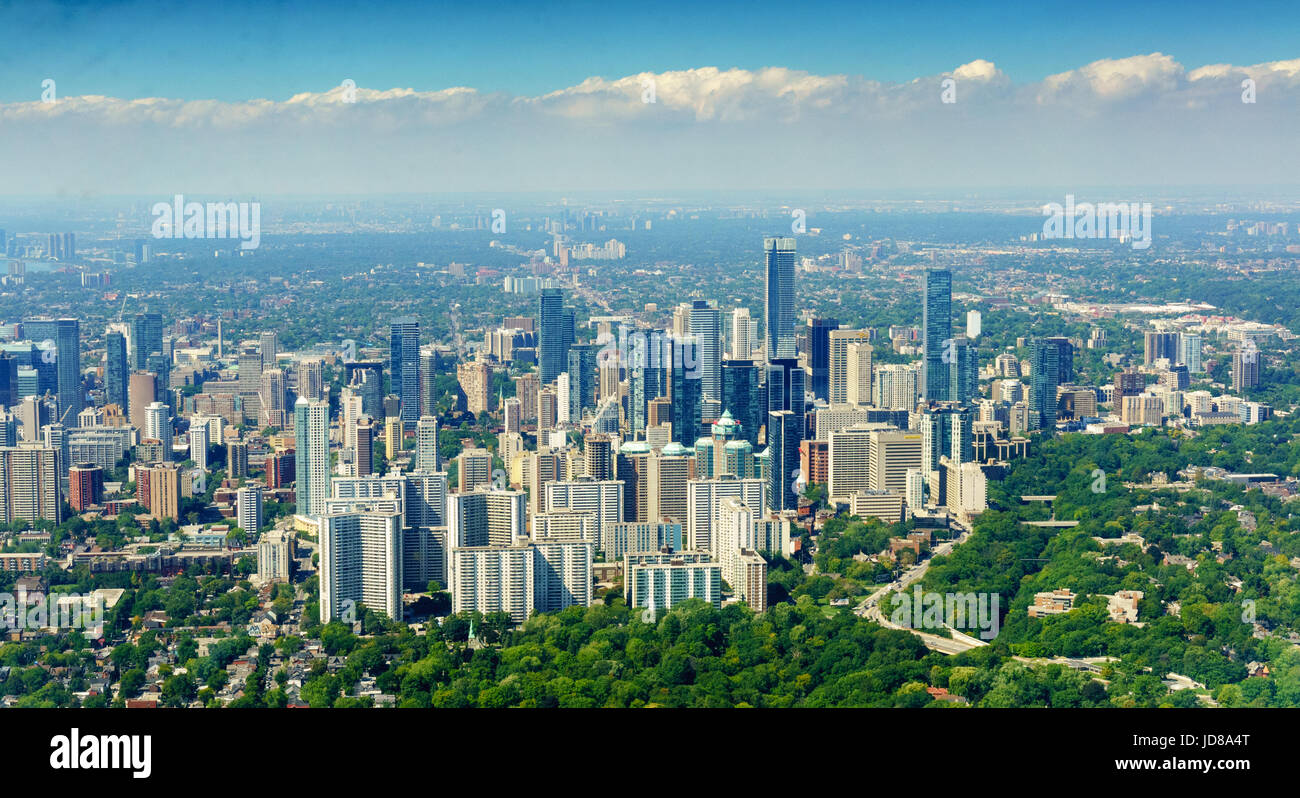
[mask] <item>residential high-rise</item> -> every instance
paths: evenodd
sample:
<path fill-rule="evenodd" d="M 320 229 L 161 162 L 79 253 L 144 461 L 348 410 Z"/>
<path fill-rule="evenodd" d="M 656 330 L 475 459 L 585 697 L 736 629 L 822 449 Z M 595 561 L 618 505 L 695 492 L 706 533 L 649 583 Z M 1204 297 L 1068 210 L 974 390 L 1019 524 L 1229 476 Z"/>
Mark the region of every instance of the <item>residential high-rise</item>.
<path fill-rule="evenodd" d="M 56 421 L 70 428 L 78 426 L 78 417 L 84 406 L 84 396 L 81 377 L 80 324 L 77 319 L 63 318 L 54 321 L 55 369 L 57 376 L 57 408 Z"/>
<path fill-rule="evenodd" d="M 367 416 L 363 416 L 357 423 L 355 433 L 354 468 L 356 476 L 361 477 L 368 476 L 374 472 L 374 442 L 376 434 L 376 424 Z"/>
<path fill-rule="evenodd" d="M 250 534 L 254 534 L 259 531 L 263 523 L 263 492 L 260 485 L 248 485 L 237 489 L 236 504 L 237 526 Z"/>
<path fill-rule="evenodd" d="M 321 400 L 324 396 L 323 360 L 319 358 L 308 358 L 297 362 L 297 395 L 312 401 Z"/>
<path fill-rule="evenodd" d="M 260 380 L 260 419 L 262 424 L 279 429 L 285 429 L 288 424 L 287 391 L 287 381 L 283 370 L 276 368 L 263 370 Z"/>
<path fill-rule="evenodd" d="M 879 429 L 870 432 L 869 469 L 869 490 L 886 490 L 905 495 L 906 491 L 906 476 L 908 469 L 920 469 L 923 461 L 923 438 L 922 434 L 896 430 Z"/>
<path fill-rule="evenodd" d="M 946 401 L 952 399 L 949 360 L 945 358 L 945 350 L 951 346 L 952 332 L 951 292 L 952 286 L 952 275 L 948 269 L 926 269 L 923 279 L 923 313 L 922 326 L 924 359 L 921 375 L 921 394 L 926 401 Z"/>
<path fill-rule="evenodd" d="M 631 607 L 652 609 L 656 613 L 665 612 L 687 599 L 698 598 L 717 608 L 721 606 L 721 566 L 707 551 L 670 551 L 628 552 L 624 557 L 624 573 L 625 595 Z"/>
<path fill-rule="evenodd" d="M 1072 346 L 1067 339 L 1059 337 L 1033 339 L 1031 353 L 1031 392 L 1029 405 L 1031 429 L 1043 429 L 1046 435 L 1055 432 L 1057 417 L 1057 388 L 1071 377 L 1073 358 Z"/>
<path fill-rule="evenodd" d="M 416 447 L 413 463 L 413 470 L 421 470 L 433 472 L 439 471 L 438 426 L 438 418 L 431 416 L 422 416 L 417 423 L 416 436 Z"/>
<path fill-rule="evenodd" d="M 0 522 L 8 524 L 18 520 L 32 521 L 47 520 L 56 524 L 61 523 L 60 482 L 58 471 L 58 453 L 53 447 L 0 447 Z"/>
<path fill-rule="evenodd" d="M 320 622 L 327 623 L 337 620 L 360 620 L 363 606 L 397 621 L 402 618 L 402 531 L 399 513 L 370 509 L 353 509 L 320 516 L 318 523 L 320 550 Z"/>
<path fill-rule="evenodd" d="M 169 461 L 173 459 L 172 449 L 173 439 L 172 426 L 169 406 L 161 402 L 153 402 L 145 408 L 145 427 L 142 431 L 142 438 L 159 441 L 162 446 L 163 461 Z"/>
<path fill-rule="evenodd" d="M 137 499 L 155 519 L 170 519 L 177 522 L 180 518 L 180 506 L 182 498 L 190 495 L 188 476 L 181 469 L 179 465 L 172 463 L 157 463 L 147 466 L 136 466 Z"/>
<path fill-rule="evenodd" d="M 249 476 L 248 451 L 248 445 L 245 441 L 229 439 L 226 443 L 227 451 L 227 478 L 232 479 L 245 478 Z"/>
<path fill-rule="evenodd" d="M 582 478 L 575 480 L 556 480 L 547 482 L 542 486 L 543 492 L 542 510 L 548 512 L 566 508 L 592 513 L 595 518 L 598 540 L 601 538 L 605 524 L 624 521 L 624 492 L 626 488 L 624 482 L 613 480 L 596 480 L 588 478 Z"/>
<path fill-rule="evenodd" d="M 967 403 L 978 397 L 979 364 L 977 351 L 972 341 L 964 335 L 959 335 L 952 338 L 948 361 L 950 381 L 949 394 L 952 402 Z"/>
<path fill-rule="evenodd" d="M 79 463 L 72 466 L 68 471 L 69 489 L 69 503 L 73 510 L 78 513 L 84 512 L 88 508 L 101 502 L 103 498 L 103 469 L 93 463 Z"/>
<path fill-rule="evenodd" d="M 470 493 L 446 493 L 446 521 L 449 548 L 496 545 L 505 546 L 512 545 L 527 538 L 527 520 L 526 497 L 523 491 L 507 490 L 491 490 L 485 487 Z"/>
<path fill-rule="evenodd" d="M 802 414 L 796 414 L 788 410 L 769 411 L 767 429 L 767 444 L 770 464 L 768 494 L 768 503 L 771 510 L 775 512 L 798 509 L 799 494 L 794 483 L 801 476 L 800 461 L 800 445 L 803 439 L 804 421 Z"/>
<path fill-rule="evenodd" d="M 329 405 L 325 402 L 314 402 L 299 397 L 295 405 L 295 432 L 296 468 L 295 495 L 297 512 L 302 515 L 319 517 L 323 512 L 325 499 L 329 496 L 330 467 L 329 436 Z"/>
<path fill-rule="evenodd" d="M 1231 372 L 1232 389 L 1237 392 L 1250 388 L 1257 388 L 1261 384 L 1260 375 L 1260 362 L 1261 356 L 1256 348 L 1249 348 L 1232 353 Z"/>
<path fill-rule="evenodd" d="M 904 364 L 887 364 L 875 369 L 873 391 L 874 403 L 876 407 L 883 409 L 912 410 L 916 408 L 919 392 L 917 368 Z"/>
<path fill-rule="evenodd" d="M 393 392 L 400 398 L 400 416 L 406 429 L 414 427 L 421 413 L 419 394 L 420 382 L 420 325 L 416 318 L 407 316 L 394 319 L 390 325 L 390 366 Z"/>
<path fill-rule="evenodd" d="M 589 541 L 523 543 L 509 546 L 463 547 L 451 548 L 452 580 L 450 587 L 453 612 L 507 613 L 514 624 L 522 623 L 534 612 L 553 612 L 572 606 L 588 607 L 592 600 L 592 567 L 595 545 Z"/>
<path fill-rule="evenodd" d="M 1179 336 L 1178 332 L 1154 331 L 1145 331 L 1144 336 L 1144 365 L 1151 366 L 1155 360 L 1164 358 L 1169 360 L 1171 364 L 1178 361 L 1179 351 Z"/>
<path fill-rule="evenodd" d="M 492 455 L 488 450 L 480 448 L 465 448 L 456 458 L 456 462 L 458 477 L 458 490 L 463 493 L 474 491 L 481 485 L 490 485 L 492 481 Z"/>
<path fill-rule="evenodd" d="M 206 471 L 208 467 L 208 449 L 211 443 L 209 428 L 206 423 L 201 423 L 192 418 L 189 430 L 189 459 L 193 461 L 198 469 Z"/>
<path fill-rule="evenodd" d="M 750 316 L 749 309 L 744 306 L 733 309 L 731 327 L 731 344 L 730 355 L 732 359 L 747 360 L 752 359 L 753 352 L 754 322 Z"/>
<path fill-rule="evenodd" d="M 714 552 L 714 525 L 722 500 L 735 497 L 761 517 L 766 516 L 769 508 L 767 497 L 769 489 L 760 478 L 741 479 L 728 475 L 715 479 L 691 480 L 687 487 L 687 547 L 692 550 Z"/>
<path fill-rule="evenodd" d="M 598 379 L 598 361 L 599 347 L 593 343 L 570 345 L 566 371 L 569 376 L 569 420 L 576 424 L 581 420 L 585 410 L 595 408 Z"/>
<path fill-rule="evenodd" d="M 539 376 L 543 385 L 550 383 L 568 367 L 568 351 L 573 342 L 573 314 L 565 310 L 562 290 L 557 288 L 542 288 L 539 301 L 538 348 Z"/>
<path fill-rule="evenodd" d="M 768 360 L 797 358 L 794 324 L 794 285 L 796 242 L 794 237 L 765 237 L 764 242 L 765 274 L 765 353 Z"/>
<path fill-rule="evenodd" d="M 1196 333 L 1185 332 L 1179 334 L 1179 349 L 1178 362 L 1186 366 L 1190 374 L 1196 374 L 1203 373 L 1202 360 L 1202 345 L 1201 336 Z"/>

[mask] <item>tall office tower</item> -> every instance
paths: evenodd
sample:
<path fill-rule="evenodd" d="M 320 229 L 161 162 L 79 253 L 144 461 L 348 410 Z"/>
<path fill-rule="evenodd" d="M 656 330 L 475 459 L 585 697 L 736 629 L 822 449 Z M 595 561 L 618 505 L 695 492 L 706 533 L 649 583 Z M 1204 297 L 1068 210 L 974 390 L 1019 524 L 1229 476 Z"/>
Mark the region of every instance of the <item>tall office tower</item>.
<path fill-rule="evenodd" d="M 414 427 L 421 413 L 419 397 L 420 377 L 420 324 L 414 317 L 407 316 L 394 319 L 390 325 L 390 367 L 393 392 L 401 399 L 400 416 L 406 429 Z"/>
<path fill-rule="evenodd" d="M 18 520 L 32 521 L 47 520 L 57 524 L 62 522 L 60 498 L 60 480 L 58 472 L 58 452 L 52 447 L 24 447 L 20 448 L 0 448 L 0 522 L 8 524 Z"/>
<path fill-rule="evenodd" d="M 673 440 L 685 446 L 692 445 L 701 428 L 702 412 L 702 389 L 697 368 L 697 345 L 694 339 L 689 337 L 674 342 L 670 375 L 671 424 Z"/>
<path fill-rule="evenodd" d="M 832 357 L 830 335 L 839 328 L 838 320 L 831 319 L 810 318 L 808 322 L 809 345 L 808 356 L 809 369 L 811 373 L 811 390 L 815 398 L 825 400 L 830 398 L 830 377 Z"/>
<path fill-rule="evenodd" d="M 885 490 L 904 495 L 906 488 L 906 473 L 908 469 L 921 469 L 923 461 L 923 434 L 889 429 L 878 429 L 870 432 L 869 464 L 869 489 L 874 491 Z"/>
<path fill-rule="evenodd" d="M 278 343 L 278 336 L 275 331 L 261 332 L 259 338 L 259 350 L 262 360 L 262 367 L 263 371 L 276 368 L 278 367 L 278 356 L 279 352 Z"/>
<path fill-rule="evenodd" d="M 547 387 L 540 390 L 538 396 L 538 433 L 554 429 L 558 422 L 558 394 L 554 387 Z"/>
<path fill-rule="evenodd" d="M 604 434 L 589 434 L 584 437 L 584 456 L 585 474 L 593 479 L 600 481 L 614 479 L 614 459 L 613 441 L 610 435 Z"/>
<path fill-rule="evenodd" d="M 439 471 L 438 426 L 438 418 L 431 416 L 422 416 L 417 423 L 416 436 L 416 448 L 413 461 L 413 470 L 435 472 Z"/>
<path fill-rule="evenodd" d="M 595 480 L 587 478 L 575 480 L 556 480 L 543 484 L 542 511 L 549 512 L 560 509 L 573 509 L 591 513 L 595 516 L 598 540 L 603 540 L 602 532 L 606 524 L 624 521 L 625 491 L 626 487 L 623 482 L 614 480 Z"/>
<path fill-rule="evenodd" d="M 127 383 L 129 371 L 125 336 L 121 332 L 113 330 L 106 333 L 105 396 L 106 404 L 115 404 L 124 410 L 128 408 Z"/>
<path fill-rule="evenodd" d="M 1172 363 L 1177 362 L 1179 351 L 1179 336 L 1177 332 L 1154 331 L 1145 331 L 1144 336 L 1144 365 L 1152 365 L 1155 360 L 1163 358 L 1167 359 Z"/>
<path fill-rule="evenodd" d="M 949 393 L 951 400 L 961 403 L 968 403 L 978 396 L 979 363 L 977 350 L 969 338 L 959 334 L 952 339 L 949 361 L 950 386 Z"/>
<path fill-rule="evenodd" d="M 88 508 L 101 502 L 103 498 L 103 469 L 94 463 L 78 463 L 71 467 L 68 474 L 69 484 L 69 505 L 78 513 L 84 512 Z"/>
<path fill-rule="evenodd" d="M 710 552 L 714 550 L 714 525 L 721 502 L 728 498 L 736 498 L 754 511 L 759 518 L 765 516 L 769 508 L 767 502 L 768 488 L 760 478 L 742 479 L 730 476 L 714 479 L 692 480 L 687 485 L 687 549 Z"/>
<path fill-rule="evenodd" d="M 196 419 L 192 419 L 189 430 L 189 459 L 195 462 L 197 469 L 207 472 L 208 467 L 208 448 L 211 443 L 208 424 L 198 423 Z"/>
<path fill-rule="evenodd" d="M 752 359 L 754 330 L 754 323 L 746 306 L 733 309 L 731 327 L 731 342 L 730 355 L 732 359 L 741 360 L 747 360 Z"/>
<path fill-rule="evenodd" d="M 1047 435 L 1054 432 L 1057 419 L 1057 388 L 1072 376 L 1072 346 L 1067 339 L 1059 337 L 1033 339 L 1031 351 L 1031 391 L 1029 404 L 1031 429 L 1043 429 Z"/>
<path fill-rule="evenodd" d="M 795 359 L 769 360 L 766 379 L 767 391 L 767 411 L 789 410 L 802 420 L 806 411 L 806 373 Z"/>
<path fill-rule="evenodd" d="M 320 619 L 322 623 L 360 619 L 362 606 L 396 620 L 402 619 L 402 532 L 399 513 L 374 510 L 355 509 L 321 516 L 318 522 L 320 549 Z"/>
<path fill-rule="evenodd" d="M 589 607 L 592 600 L 592 563 L 595 547 L 590 541 L 526 543 L 508 546 L 464 547 L 451 549 L 452 572 L 452 612 L 507 613 L 514 624 L 522 623 L 534 612 L 553 612 L 572 606 Z"/>
<path fill-rule="evenodd" d="M 1116 374 L 1114 378 L 1114 390 L 1112 396 L 1117 410 L 1124 396 L 1134 396 L 1142 394 L 1145 389 L 1145 376 L 1131 367 L 1124 371 Z"/>
<path fill-rule="evenodd" d="M 244 348 L 237 354 L 238 390 L 240 394 L 254 394 L 259 393 L 261 385 L 262 361 L 261 354 L 252 348 Z"/>
<path fill-rule="evenodd" d="M 1190 374 L 1196 374 L 1203 373 L 1202 360 L 1202 342 L 1199 333 L 1179 333 L 1179 353 L 1177 362 L 1186 366 Z"/>
<path fill-rule="evenodd" d="M 542 288 L 539 301 L 538 348 L 539 374 L 541 383 L 546 384 L 551 382 L 568 367 L 568 357 L 569 349 L 573 342 L 573 314 L 565 309 L 562 290 L 557 288 Z"/>
<path fill-rule="evenodd" d="M 1239 391 L 1249 388 L 1256 388 L 1260 386 L 1260 364 L 1261 356 L 1256 349 L 1250 349 L 1246 351 L 1237 351 L 1232 354 L 1231 369 L 1231 376 L 1232 390 Z"/>
<path fill-rule="evenodd" d="M 273 368 L 262 372 L 260 380 L 260 409 L 261 421 L 264 425 L 278 429 L 285 429 L 288 425 L 287 382 L 284 372 L 278 368 Z"/>
<path fill-rule="evenodd" d="M 323 359 L 319 358 L 309 358 L 298 361 L 297 366 L 297 396 L 316 402 L 324 397 Z"/>
<path fill-rule="evenodd" d="M 865 357 L 865 375 L 860 368 L 857 375 L 859 380 L 865 379 L 868 391 L 866 398 L 862 398 L 860 404 L 870 404 L 871 360 L 870 330 L 836 329 L 827 332 L 828 362 L 826 395 L 818 398 L 825 398 L 832 404 L 840 404 L 849 403 L 850 381 L 849 373 L 850 363 L 850 345 L 861 344 L 857 352 L 859 358 Z"/>
<path fill-rule="evenodd" d="M 237 489 L 236 504 L 237 526 L 250 534 L 255 534 L 260 530 L 263 523 L 263 491 L 260 485 L 249 485 Z"/>
<path fill-rule="evenodd" d="M 177 522 L 180 518 L 180 505 L 182 498 L 190 495 L 189 487 L 190 481 L 177 463 L 157 463 L 147 466 L 137 466 L 137 500 L 157 519 L 168 518 Z"/>
<path fill-rule="evenodd" d="M 19 359 L 0 349 L 0 409 L 6 409 L 17 405 L 20 399 L 18 387 L 18 371 Z"/>
<path fill-rule="evenodd" d="M 794 285 L 796 240 L 792 237 L 765 237 L 764 242 L 765 272 L 765 352 L 767 360 L 782 359 L 792 359 L 797 357 L 794 324 Z"/>
<path fill-rule="evenodd" d="M 325 499 L 329 496 L 330 469 L 329 434 L 329 406 L 327 402 L 313 401 L 299 398 L 295 404 L 295 465 L 296 469 L 295 490 L 296 507 L 299 514 L 318 517 L 323 513 Z"/>
<path fill-rule="evenodd" d="M 162 352 L 163 323 L 161 314 L 155 313 L 139 313 L 134 318 L 132 325 L 132 334 L 131 338 L 134 349 L 132 356 L 132 367 L 137 370 L 147 369 L 147 359 L 150 354 Z"/>
<path fill-rule="evenodd" d="M 598 362 L 597 357 L 599 349 L 595 343 L 573 344 L 569 349 L 567 371 L 569 378 L 569 420 L 576 424 L 582 419 L 583 410 L 596 407 L 596 390 L 598 378 Z"/>
<path fill-rule="evenodd" d="M 158 440 L 162 446 L 163 460 L 169 462 L 173 460 L 173 437 L 170 410 L 169 406 L 161 402 L 153 402 L 145 408 L 145 426 L 142 432 L 143 439 Z"/>
<path fill-rule="evenodd" d="M 373 450 L 376 431 L 376 424 L 367 416 L 363 416 L 356 424 L 354 458 L 355 472 L 358 477 L 370 476 L 374 472 Z"/>
<path fill-rule="evenodd" d="M 237 440 L 226 440 L 227 455 L 226 478 L 233 479 L 245 478 L 249 476 L 248 453 L 248 442 Z"/>
<path fill-rule="evenodd" d="M 515 386 L 515 395 L 521 403 L 522 420 L 525 422 L 534 421 L 538 418 L 538 407 L 540 388 L 540 381 L 536 372 L 530 372 L 514 378 Z"/>
<path fill-rule="evenodd" d="M 801 474 L 799 448 L 803 438 L 804 420 L 802 415 L 786 410 L 768 412 L 767 439 L 770 462 L 768 503 L 772 511 L 798 510 L 798 495 L 793 484 Z"/>
<path fill-rule="evenodd" d="M 466 409 L 477 416 L 492 411 L 494 396 L 492 392 L 492 368 L 486 360 L 474 360 L 457 364 L 457 378 L 459 389 L 464 396 Z"/>
<path fill-rule="evenodd" d="M 131 425 L 142 431 L 145 429 L 145 408 L 158 399 L 156 385 L 156 376 L 149 372 L 135 372 L 130 375 L 128 383 L 128 417 Z"/>
<path fill-rule="evenodd" d="M 951 401 L 951 380 L 945 352 L 952 338 L 952 323 L 951 300 L 952 276 L 948 269 L 926 269 L 923 279 L 923 318 L 922 325 L 924 358 L 921 376 L 921 393 L 925 401 Z"/>
<path fill-rule="evenodd" d="M 759 431 L 766 419 L 767 408 L 761 382 L 761 369 L 754 360 L 728 359 L 722 363 L 722 406 L 724 415 L 729 415 L 739 426 L 739 434 L 753 446 L 757 446 Z"/>
<path fill-rule="evenodd" d="M 690 316 L 690 334 L 695 339 L 699 378 L 701 382 L 702 395 L 717 399 L 721 399 L 721 368 L 723 344 L 721 311 L 706 301 L 696 299 L 692 304 Z"/>
<path fill-rule="evenodd" d="M 81 378 L 80 324 L 77 319 L 64 318 L 54 321 L 55 335 L 54 334 L 57 380 L 57 421 L 68 427 L 77 427 L 77 418 L 84 406 L 84 395 Z"/>

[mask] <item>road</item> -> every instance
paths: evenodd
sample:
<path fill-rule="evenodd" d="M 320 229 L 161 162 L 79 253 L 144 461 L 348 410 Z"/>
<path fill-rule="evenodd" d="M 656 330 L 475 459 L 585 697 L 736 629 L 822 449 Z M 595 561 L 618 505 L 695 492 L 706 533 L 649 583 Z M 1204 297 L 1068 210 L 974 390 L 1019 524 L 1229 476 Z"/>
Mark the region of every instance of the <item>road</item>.
<path fill-rule="evenodd" d="M 880 610 L 880 602 L 886 594 L 892 591 L 902 592 L 925 576 L 932 557 L 947 555 L 958 545 L 966 541 L 970 533 L 967 529 L 956 539 L 942 543 L 932 549 L 931 557 L 911 567 L 895 582 L 882 586 L 863 600 L 854 610 L 855 614 L 869 619 L 884 627 L 909 631 L 920 638 L 925 645 L 932 650 L 947 654 L 959 654 L 976 646 L 972 642 L 938 636 L 901 626 L 887 619 Z"/>

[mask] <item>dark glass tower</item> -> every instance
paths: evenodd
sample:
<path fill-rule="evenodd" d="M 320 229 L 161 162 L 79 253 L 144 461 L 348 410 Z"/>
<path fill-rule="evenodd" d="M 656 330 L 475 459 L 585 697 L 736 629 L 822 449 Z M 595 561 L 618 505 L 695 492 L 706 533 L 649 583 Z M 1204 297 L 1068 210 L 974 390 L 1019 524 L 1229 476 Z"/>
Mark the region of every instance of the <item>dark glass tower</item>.
<path fill-rule="evenodd" d="M 830 332 L 839 328 L 837 319 L 811 319 L 809 323 L 809 344 L 808 359 L 811 372 L 811 391 L 817 399 L 829 400 Z"/>
<path fill-rule="evenodd" d="M 978 394 L 978 373 L 979 367 L 977 351 L 973 343 L 965 335 L 953 337 L 950 350 L 949 375 L 950 379 L 949 392 L 952 400 L 963 404 L 971 402 Z"/>
<path fill-rule="evenodd" d="M 417 422 L 420 414 L 420 360 L 419 343 L 420 331 L 418 319 L 408 316 L 395 319 L 390 323 L 390 365 L 392 381 L 392 392 L 400 398 L 400 415 L 404 428 L 413 428 Z"/>
<path fill-rule="evenodd" d="M 113 331 L 106 334 L 105 398 L 107 403 L 116 404 L 124 410 L 127 408 L 127 383 L 129 372 L 125 337 L 120 331 Z"/>
<path fill-rule="evenodd" d="M 56 346 L 57 398 L 58 422 L 69 428 L 78 426 L 78 417 L 84 407 L 84 395 L 81 376 L 80 325 L 78 320 L 67 318 L 56 320 L 56 333 L 54 339 Z"/>
<path fill-rule="evenodd" d="M 722 362 L 722 410 L 729 413 L 741 426 L 740 435 L 757 448 L 759 431 L 765 420 L 766 404 L 761 389 L 761 370 L 753 360 L 728 359 Z"/>
<path fill-rule="evenodd" d="M 717 399 L 722 399 L 721 376 L 721 369 L 723 350 L 723 337 L 721 313 L 718 308 L 711 306 L 707 301 L 697 300 L 692 303 L 690 318 L 690 332 L 697 342 L 702 395 Z"/>
<path fill-rule="evenodd" d="M 1032 343 L 1031 356 L 1032 370 L 1029 421 L 1030 427 L 1043 430 L 1046 435 L 1054 432 L 1057 418 L 1057 387 L 1063 383 L 1062 377 L 1066 370 L 1072 370 L 1073 347 L 1066 338 L 1037 338 Z"/>
<path fill-rule="evenodd" d="M 796 244 L 794 237 L 766 237 L 764 241 L 765 275 L 765 316 L 764 320 L 766 355 L 768 360 L 797 357 L 794 327 L 794 275 Z"/>
<path fill-rule="evenodd" d="M 664 333 L 652 330 L 644 339 L 633 339 L 639 342 L 629 346 L 628 356 L 630 361 L 627 368 L 628 392 L 628 420 L 630 429 L 634 434 L 644 431 L 648 423 L 648 405 L 650 401 L 668 394 L 668 368 L 670 364 L 663 356 Z M 640 344 L 642 340 L 646 342 L 644 346 Z"/>
<path fill-rule="evenodd" d="M 769 509 L 774 512 L 798 509 L 798 495 L 793 489 L 800 470 L 800 445 L 802 438 L 803 418 L 787 410 L 769 412 L 767 420 L 767 442 L 770 461 L 768 477 L 768 491 Z"/>
<path fill-rule="evenodd" d="M 952 346 L 951 273 L 948 269 L 927 269 L 923 279 L 923 330 L 924 361 L 921 373 L 921 394 L 925 401 L 947 401 L 954 398 L 951 394 L 951 381 L 949 365 L 952 356 L 945 357 L 945 350 Z"/>
<path fill-rule="evenodd" d="M 693 446 L 701 431 L 701 381 L 698 374 L 698 357 L 694 340 L 687 338 L 674 341 L 672 357 L 670 396 L 670 414 L 673 440 L 687 447 Z"/>
<path fill-rule="evenodd" d="M 562 291 L 557 288 L 542 289 L 539 301 L 538 348 L 539 376 L 542 385 L 548 384 L 567 368 L 569 349 L 573 342 L 573 315 L 564 308 Z"/>
<path fill-rule="evenodd" d="M 577 424 L 581 419 L 583 410 L 596 407 L 596 389 L 599 381 L 598 362 L 599 347 L 593 343 L 585 343 L 571 346 L 568 351 L 567 366 L 566 370 L 569 376 L 569 384 L 570 422 Z"/>
<path fill-rule="evenodd" d="M 147 368 L 148 356 L 156 352 L 161 354 L 163 350 L 163 323 L 161 313 L 139 313 L 134 318 L 132 328 L 132 336 L 134 349 L 132 363 L 134 369 L 143 370 Z"/>

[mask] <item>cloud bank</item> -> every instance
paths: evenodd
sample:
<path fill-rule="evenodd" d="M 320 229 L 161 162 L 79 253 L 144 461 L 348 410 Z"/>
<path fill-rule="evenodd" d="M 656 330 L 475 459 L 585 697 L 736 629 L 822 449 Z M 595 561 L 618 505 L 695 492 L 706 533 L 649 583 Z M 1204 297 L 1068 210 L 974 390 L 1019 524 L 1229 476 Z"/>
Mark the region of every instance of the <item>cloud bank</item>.
<path fill-rule="evenodd" d="M 1029 84 L 1015 84 L 989 60 L 975 60 L 942 73 L 895 84 L 774 67 L 752 70 L 711 67 L 600 78 L 538 96 L 516 96 L 459 86 L 435 91 L 343 85 L 282 100 L 252 99 L 243 102 L 86 96 L 0 105 L 0 146 L 6 154 L 3 194 L 251 194 L 485 191 L 839 189 L 863 192 L 952 187 L 995 188 L 1084 185 L 1271 185 L 1300 183 L 1300 155 L 1293 138 L 1300 121 L 1300 59 L 1243 66 L 1218 64 L 1189 69 L 1167 54 L 1153 53 L 1094 62 Z"/>

